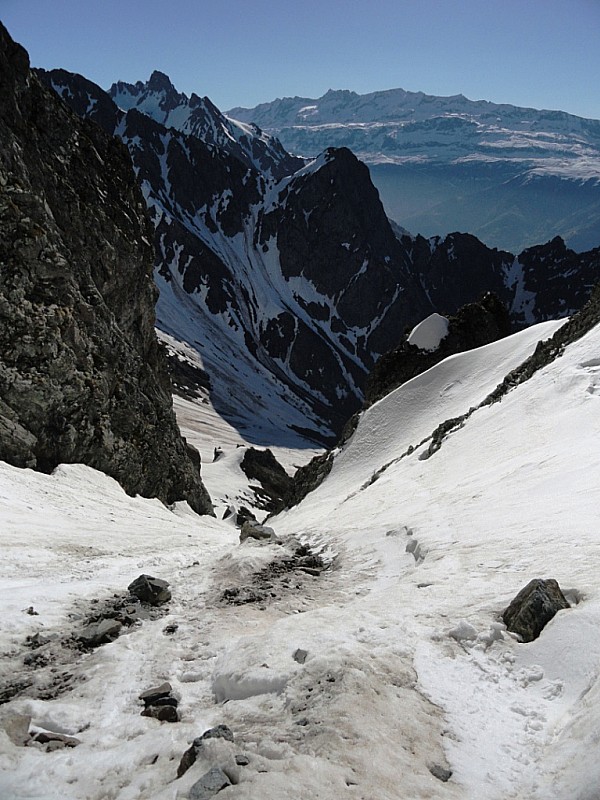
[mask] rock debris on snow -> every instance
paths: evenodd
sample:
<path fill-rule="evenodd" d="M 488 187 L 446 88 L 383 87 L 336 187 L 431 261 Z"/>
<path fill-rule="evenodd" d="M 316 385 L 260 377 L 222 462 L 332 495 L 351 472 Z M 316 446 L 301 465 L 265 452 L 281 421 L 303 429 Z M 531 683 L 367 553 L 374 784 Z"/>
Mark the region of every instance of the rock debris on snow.
<path fill-rule="evenodd" d="M 223 739 L 230 742 L 234 742 L 234 736 L 232 731 L 227 725 L 219 724 L 219 725 L 209 729 L 193 741 L 191 746 L 184 753 L 179 764 L 177 771 L 177 778 L 181 778 L 196 761 L 201 750 L 206 740 L 213 739 Z"/>
<path fill-rule="evenodd" d="M 538 638 L 544 628 L 556 614 L 559 611 L 570 607 L 556 580 L 552 579 L 547 580 L 536 578 L 529 582 L 517 595 L 503 613 L 502 618 L 508 630 L 520 636 L 522 642 L 531 642 Z"/>
<path fill-rule="evenodd" d="M 188 796 L 190 800 L 209 800 L 215 795 L 223 789 L 231 785 L 231 782 L 226 774 L 219 767 L 213 767 L 198 780 L 191 788 Z"/>
<path fill-rule="evenodd" d="M 142 602 L 154 606 L 162 605 L 171 599 L 171 593 L 168 588 L 169 584 L 165 581 L 149 575 L 142 574 L 127 587 L 129 592 L 135 596 Z"/>

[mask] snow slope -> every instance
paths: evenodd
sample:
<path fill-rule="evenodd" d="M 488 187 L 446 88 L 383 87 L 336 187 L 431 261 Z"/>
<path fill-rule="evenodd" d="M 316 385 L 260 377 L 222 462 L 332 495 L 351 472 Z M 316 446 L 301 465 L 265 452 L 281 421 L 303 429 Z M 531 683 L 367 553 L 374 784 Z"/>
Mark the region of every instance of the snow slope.
<path fill-rule="evenodd" d="M 590 800 L 600 794 L 600 770 L 591 756 L 600 724 L 598 704 L 600 661 L 597 518 L 600 465 L 600 326 L 566 349 L 562 356 L 495 404 L 480 408 L 426 461 L 418 444 L 442 421 L 474 406 L 558 326 L 549 322 L 478 350 L 451 357 L 368 408 L 325 482 L 300 505 L 271 521 L 284 544 L 237 543 L 237 531 L 226 522 L 195 517 L 180 506 L 171 512 L 153 501 L 129 498 L 110 480 L 80 466 L 62 467 L 51 477 L 1 466 L 3 573 L 0 589 L 4 609 L 0 664 L 1 682 L 36 671 L 23 665 L 25 635 L 71 630 L 90 600 L 121 590 L 141 571 L 169 580 L 174 594 L 166 616 L 136 625 L 113 642 L 61 666 L 73 675 L 66 692 L 45 700 L 26 689 L 0 708 L 0 724 L 15 714 L 30 714 L 34 725 L 77 735 L 80 746 L 48 753 L 34 747 L 18 747 L 0 730 L 0 796 L 8 798 L 163 800 L 187 797 L 191 786 L 212 764 L 224 765 L 237 784 L 222 791 L 219 797 L 274 800 L 289 798 L 460 798 L 466 800 Z M 499 613 L 524 584 L 534 577 L 556 577 L 574 606 L 556 616 L 535 643 L 519 644 L 498 626 Z M 289 573 L 287 586 L 272 572 L 270 595 L 238 607 L 222 602 L 224 587 L 258 588 L 256 574 L 299 539 L 321 553 L 329 568 L 320 575 Z M 139 716 L 138 693 L 167 679 L 180 699 L 181 722 L 172 725 Z M 214 742 L 187 774 L 175 781 L 178 760 L 193 738 L 219 722 L 231 726 L 236 742 Z M 235 480 L 232 462 L 221 474 L 220 481 Z M 248 765 L 237 766 L 233 757 L 243 754 Z M 172 635 L 162 633 L 167 624 L 179 625 Z"/>

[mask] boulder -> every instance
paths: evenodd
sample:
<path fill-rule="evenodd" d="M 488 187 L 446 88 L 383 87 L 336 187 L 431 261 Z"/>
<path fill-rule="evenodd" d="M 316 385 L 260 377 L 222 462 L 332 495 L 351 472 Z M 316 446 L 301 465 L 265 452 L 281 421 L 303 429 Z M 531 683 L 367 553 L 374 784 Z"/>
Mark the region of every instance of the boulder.
<path fill-rule="evenodd" d="M 230 728 L 222 723 L 218 726 L 211 728 L 204 732 L 201 736 L 194 739 L 190 747 L 184 752 L 177 770 L 177 778 L 182 777 L 192 765 L 196 762 L 199 752 L 202 747 L 205 740 L 213 738 L 222 738 L 233 743 L 234 737 Z"/>
<path fill-rule="evenodd" d="M 162 605 L 170 600 L 172 595 L 168 588 L 169 584 L 165 581 L 145 574 L 142 574 L 128 586 L 128 591 L 135 596 L 142 602 L 154 606 Z"/>
<path fill-rule="evenodd" d="M 308 651 L 304 650 L 305 649 L 297 648 L 293 655 L 293 660 L 300 664 L 304 664 L 308 655 Z"/>
<path fill-rule="evenodd" d="M 172 688 L 170 683 L 166 682 L 159 686 L 146 690 L 137 697 L 144 702 L 145 707 L 140 715 L 154 718 L 160 721 L 175 722 L 179 722 L 179 716 L 177 711 L 178 701 L 172 694 Z"/>
<path fill-rule="evenodd" d="M 452 775 L 452 770 L 437 764 L 433 764 L 428 767 L 431 774 L 436 778 L 442 782 L 448 782 Z"/>
<path fill-rule="evenodd" d="M 79 641 L 86 647 L 97 647 L 112 641 L 118 637 L 122 627 L 122 623 L 114 619 L 102 619 L 101 621 L 88 625 L 78 636 Z"/>
<path fill-rule="evenodd" d="M 67 747 L 75 747 L 81 743 L 78 738 L 50 731 L 39 731 L 32 734 L 31 742 L 36 742 L 47 746 L 46 749 L 51 750 Z"/>
<path fill-rule="evenodd" d="M 530 642 L 538 638 L 543 629 L 559 610 L 566 609 L 570 607 L 556 580 L 536 578 L 529 582 L 516 596 L 503 613 L 502 618 L 508 630 L 519 635 L 522 642 Z"/>
<path fill-rule="evenodd" d="M 172 723 L 179 721 L 179 715 L 177 709 L 172 705 L 152 705 L 146 707 L 141 713 L 142 716 L 154 718 L 161 722 L 164 721 Z"/>
<path fill-rule="evenodd" d="M 223 789 L 231 785 L 231 782 L 225 773 L 219 767 L 213 767 L 200 778 L 191 788 L 188 797 L 192 800 L 209 800 L 215 795 Z"/>
<path fill-rule="evenodd" d="M 173 688 L 169 682 L 165 682 L 159 686 L 149 689 L 141 693 L 138 697 L 143 701 L 145 706 L 147 706 L 155 704 L 157 700 L 170 697 Z"/>
<path fill-rule="evenodd" d="M 249 538 L 252 538 L 256 540 L 276 540 L 275 531 L 271 527 L 262 525 L 254 521 L 246 520 L 243 524 L 240 533 L 240 542 L 242 542 Z"/>

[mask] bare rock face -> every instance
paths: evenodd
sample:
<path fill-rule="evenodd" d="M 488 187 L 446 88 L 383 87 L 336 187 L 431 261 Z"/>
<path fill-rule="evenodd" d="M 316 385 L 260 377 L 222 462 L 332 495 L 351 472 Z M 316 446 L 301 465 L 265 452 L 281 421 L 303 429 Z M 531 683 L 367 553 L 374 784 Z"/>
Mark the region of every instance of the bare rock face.
<path fill-rule="evenodd" d="M 520 591 L 503 613 L 503 620 L 508 630 L 519 635 L 524 643 L 537 639 L 543 629 L 559 610 L 566 609 L 570 607 L 556 580 L 552 579 L 545 580 L 537 578 L 531 581 Z"/>
<path fill-rule="evenodd" d="M 85 463 L 117 479 L 129 494 L 156 497 L 167 503 L 185 499 L 198 513 L 212 513 L 211 503 L 200 477 L 198 465 L 180 435 L 173 412 L 165 360 L 155 337 L 152 233 L 145 218 L 144 205 L 125 146 L 90 123 L 80 120 L 30 72 L 27 54 L 0 25 L 0 340 L 0 458 L 14 465 L 49 472 L 60 463 Z"/>

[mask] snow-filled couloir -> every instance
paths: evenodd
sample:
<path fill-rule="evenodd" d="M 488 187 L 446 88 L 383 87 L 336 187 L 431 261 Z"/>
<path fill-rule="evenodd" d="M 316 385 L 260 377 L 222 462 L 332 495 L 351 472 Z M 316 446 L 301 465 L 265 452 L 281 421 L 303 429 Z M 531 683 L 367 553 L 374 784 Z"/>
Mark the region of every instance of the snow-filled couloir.
<path fill-rule="evenodd" d="M 600 657 L 596 535 L 600 462 L 600 327 L 596 327 L 496 403 L 480 406 L 482 399 L 562 324 L 548 322 L 469 353 L 450 357 L 365 410 L 325 481 L 297 507 L 269 520 L 278 540 L 240 542 L 232 522 L 199 518 L 180 505 L 171 511 L 154 501 L 127 497 L 112 480 L 79 466 L 62 467 L 49 477 L 4 466 L 0 470 L 5 577 L 1 589 L 5 615 L 0 666 L 5 701 L 0 710 L 0 785 L 4 797 L 160 800 L 187 796 L 209 770 L 219 767 L 233 785 L 222 790 L 223 798 L 335 797 L 346 793 L 363 800 L 409 798 L 568 800 L 593 796 L 600 788 L 600 773 L 588 756 L 600 721 L 595 701 Z M 93 610 L 124 589 L 141 572 L 168 580 L 173 596 L 165 609 L 135 623 L 112 642 L 83 653 L 71 645 Z M 555 617 L 536 642 L 520 644 L 499 625 L 500 614 L 521 587 L 535 576 L 557 578 L 572 606 Z M 214 481 L 239 487 L 237 444 L 215 418 L 216 428 L 196 432 L 207 450 L 219 438 L 224 456 L 212 466 Z M 139 694 L 168 680 L 178 701 L 179 722 L 169 723 L 142 716 Z M 49 753 L 41 746 L 18 747 L 6 732 L 24 717 L 31 728 L 76 737 L 77 746 Z M 221 723 L 228 726 L 235 740 L 206 740 L 195 764 L 177 779 L 178 765 L 193 739 Z M 430 458 L 424 458 L 428 437 L 441 422 L 475 409 Z M 320 566 L 307 568 L 297 548 Z M 212 495 L 211 470 L 207 464 L 203 476 Z"/>

